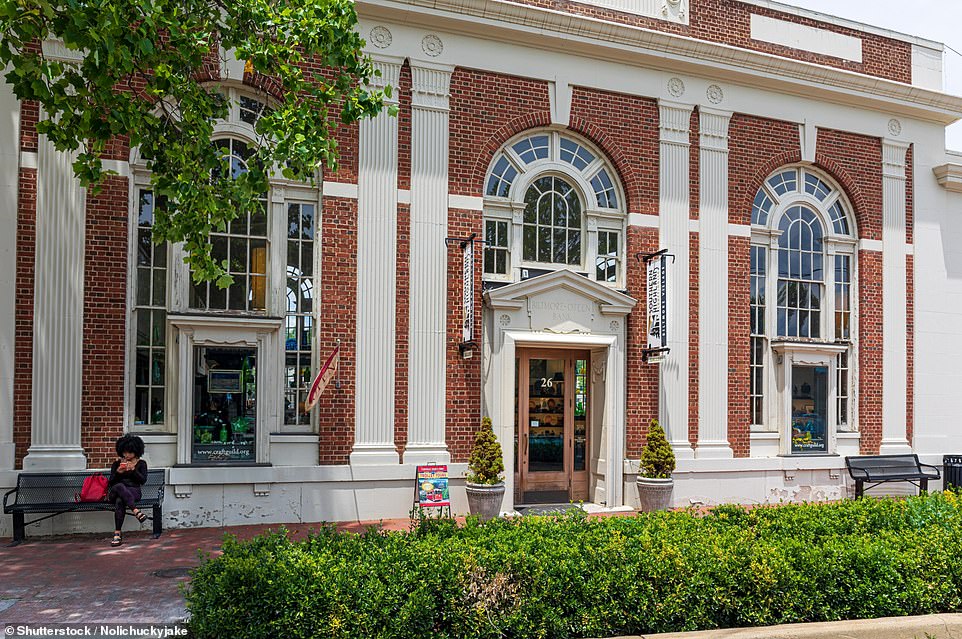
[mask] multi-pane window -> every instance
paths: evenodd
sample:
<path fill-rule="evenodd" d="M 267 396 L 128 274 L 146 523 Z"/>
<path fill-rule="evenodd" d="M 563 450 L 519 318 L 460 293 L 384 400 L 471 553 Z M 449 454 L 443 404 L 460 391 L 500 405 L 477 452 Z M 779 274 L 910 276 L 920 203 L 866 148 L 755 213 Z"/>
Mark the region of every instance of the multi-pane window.
<path fill-rule="evenodd" d="M 598 235 L 596 266 L 596 280 L 602 282 L 607 282 L 612 283 L 617 281 L 619 260 L 619 232 L 599 230 Z"/>
<path fill-rule="evenodd" d="M 618 204 L 617 195 L 616 196 L 614 185 L 606 170 L 602 169 L 591 179 L 591 184 L 597 199 L 598 205 L 603 208 L 617 208 Z"/>
<path fill-rule="evenodd" d="M 518 176 L 518 171 L 506 156 L 502 154 L 495 163 L 487 184 L 486 194 L 490 196 L 507 197 L 514 179 Z"/>
<path fill-rule="evenodd" d="M 508 220 L 485 220 L 485 245 L 483 257 L 483 271 L 485 274 L 506 275 L 508 266 Z"/>
<path fill-rule="evenodd" d="M 818 338 L 821 334 L 821 318 L 823 279 L 823 237 L 821 225 L 813 211 L 803 206 L 793 206 L 786 211 L 778 225 L 783 234 L 779 237 L 778 262 L 777 335 L 785 337 Z"/>
<path fill-rule="evenodd" d="M 548 158 L 549 152 L 549 136 L 545 135 L 538 135 L 526 138 L 514 144 L 512 148 L 526 165 L 538 160 Z"/>
<path fill-rule="evenodd" d="M 523 258 L 527 261 L 576 265 L 581 263 L 582 213 L 580 200 L 576 191 L 563 179 L 553 176 L 538 178 L 526 192 L 522 231 Z"/>
<path fill-rule="evenodd" d="M 837 410 L 837 427 L 840 429 L 846 429 L 849 424 L 849 401 L 850 395 L 849 372 L 849 355 L 846 351 L 838 355 L 836 366 L 837 374 L 836 394 Z"/>
<path fill-rule="evenodd" d="M 287 306 L 285 322 L 285 425 L 310 425 L 310 414 L 304 410 L 304 404 L 311 381 L 312 359 L 315 330 L 314 315 L 313 275 L 314 263 L 315 205 L 307 203 L 289 203 L 287 207 Z"/>
<path fill-rule="evenodd" d="M 851 336 L 851 256 L 838 254 L 835 258 L 835 336 L 837 340 L 849 340 Z"/>
<path fill-rule="evenodd" d="M 214 282 L 193 283 L 191 290 L 191 308 L 213 311 L 264 311 L 266 307 L 268 218 L 266 200 L 262 199 L 251 210 L 239 212 L 223 231 L 212 231 L 211 236 L 211 253 L 215 263 L 227 263 L 227 272 L 233 277 L 233 283 L 226 289 L 222 289 Z M 216 142 L 229 163 L 232 174 L 235 178 L 247 170 L 247 160 L 251 154 L 249 146 L 231 138 Z"/>
<path fill-rule="evenodd" d="M 153 242 L 152 235 L 156 202 L 153 193 L 148 190 L 140 190 L 138 196 L 136 267 L 136 292 L 134 318 L 136 330 L 134 385 L 134 423 L 140 425 L 160 424 L 164 422 L 166 313 L 167 244 L 158 245 Z"/>
<path fill-rule="evenodd" d="M 764 425 L 764 371 L 766 343 L 765 334 L 765 299 L 767 264 L 767 252 L 765 247 L 752 246 L 750 257 L 750 321 L 751 325 L 750 384 L 751 425 Z"/>

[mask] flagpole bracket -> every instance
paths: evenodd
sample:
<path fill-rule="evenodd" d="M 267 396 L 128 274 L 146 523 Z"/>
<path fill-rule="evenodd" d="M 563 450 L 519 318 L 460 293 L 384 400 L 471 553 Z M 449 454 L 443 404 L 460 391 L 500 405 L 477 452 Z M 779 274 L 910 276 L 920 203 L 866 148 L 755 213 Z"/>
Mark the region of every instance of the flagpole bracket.
<path fill-rule="evenodd" d="M 635 260 L 646 264 L 653 259 L 664 256 L 666 257 L 670 257 L 673 264 L 675 261 L 675 255 L 668 252 L 667 248 L 653 253 L 645 252 L 640 252 L 635 254 Z"/>
<path fill-rule="evenodd" d="M 473 233 L 467 237 L 446 237 L 444 240 L 446 246 L 450 246 L 451 243 L 458 243 L 460 248 L 463 249 L 470 243 L 474 243 L 487 244 L 487 241 L 482 239 L 477 239 L 477 233 Z"/>
<path fill-rule="evenodd" d="M 474 341 L 469 341 L 465 342 L 458 343 L 459 356 L 460 355 L 462 359 L 471 359 L 474 355 L 474 351 L 479 349 L 478 344 Z"/>

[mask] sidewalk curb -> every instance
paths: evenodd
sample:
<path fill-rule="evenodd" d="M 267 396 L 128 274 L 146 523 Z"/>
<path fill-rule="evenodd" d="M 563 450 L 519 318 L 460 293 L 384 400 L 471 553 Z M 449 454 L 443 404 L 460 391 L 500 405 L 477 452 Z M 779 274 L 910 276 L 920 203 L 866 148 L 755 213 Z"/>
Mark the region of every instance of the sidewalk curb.
<path fill-rule="evenodd" d="M 909 617 L 890 617 L 874 619 L 830 622 L 789 624 L 765 627 L 737 628 L 687 632 L 680 632 L 627 636 L 618 639 L 962 639 L 962 613 L 947 613 Z"/>

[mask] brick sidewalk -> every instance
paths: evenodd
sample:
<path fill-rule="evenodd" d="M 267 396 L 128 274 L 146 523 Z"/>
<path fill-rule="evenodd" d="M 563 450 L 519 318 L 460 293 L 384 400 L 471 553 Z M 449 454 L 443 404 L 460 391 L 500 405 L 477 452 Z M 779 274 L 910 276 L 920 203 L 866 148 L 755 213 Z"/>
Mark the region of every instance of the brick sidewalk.
<path fill-rule="evenodd" d="M 151 537 L 148 529 L 125 532 L 123 545 L 117 549 L 109 546 L 111 534 L 83 534 L 64 536 L 27 538 L 27 543 L 11 548 L 3 547 L 10 539 L 0 539 L 0 624 L 36 623 L 111 623 L 116 622 L 169 623 L 181 620 L 187 615 L 180 586 L 187 581 L 186 569 L 199 564 L 198 552 L 217 553 L 225 532 L 246 539 L 280 525 L 169 530 L 156 540 Z M 292 537 L 303 538 L 311 528 L 318 528 L 319 524 L 287 524 Z M 407 519 L 381 522 L 385 529 L 402 530 L 409 528 Z M 361 531 L 377 522 L 339 524 L 339 529 Z"/>

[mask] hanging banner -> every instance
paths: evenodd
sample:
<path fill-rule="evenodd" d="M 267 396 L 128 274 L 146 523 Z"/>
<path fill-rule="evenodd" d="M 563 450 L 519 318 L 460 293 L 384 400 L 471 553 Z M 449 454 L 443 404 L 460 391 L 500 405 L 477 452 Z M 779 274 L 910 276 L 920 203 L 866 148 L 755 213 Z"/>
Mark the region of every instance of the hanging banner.
<path fill-rule="evenodd" d="M 475 296 L 474 267 L 474 242 L 473 237 L 462 243 L 463 259 L 462 269 L 463 283 L 463 326 L 462 343 L 473 342 L 474 324 L 474 300 Z"/>
<path fill-rule="evenodd" d="M 339 365 L 339 356 L 340 344 L 338 343 L 333 351 L 314 379 L 305 400 L 304 413 L 310 411 L 317 403 L 321 395 L 336 373 Z"/>
<path fill-rule="evenodd" d="M 666 254 L 655 257 L 647 262 L 647 349 L 652 350 L 664 349 L 668 347 L 667 339 L 667 291 Z"/>
<path fill-rule="evenodd" d="M 448 480 L 448 465 L 431 465 L 429 466 L 416 466 L 416 485 L 418 505 L 422 508 L 435 507 L 450 507 Z"/>

